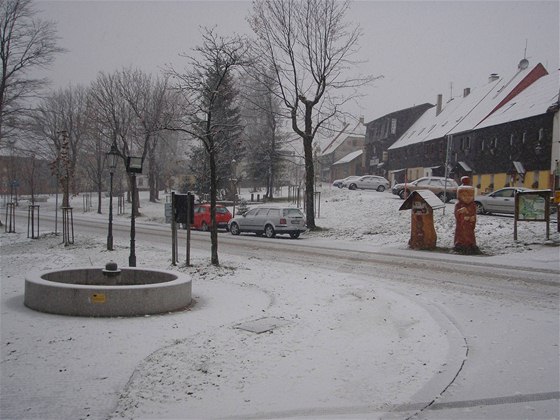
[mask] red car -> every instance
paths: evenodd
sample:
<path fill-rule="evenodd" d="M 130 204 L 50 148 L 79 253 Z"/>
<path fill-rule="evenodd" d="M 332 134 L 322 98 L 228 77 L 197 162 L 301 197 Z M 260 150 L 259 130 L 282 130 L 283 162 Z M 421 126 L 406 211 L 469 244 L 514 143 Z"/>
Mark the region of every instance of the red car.
<path fill-rule="evenodd" d="M 207 231 L 209 230 L 211 224 L 210 209 L 210 204 L 209 203 L 205 204 L 199 204 L 195 205 L 194 210 L 194 219 L 192 224 L 192 228 Z M 216 222 L 218 228 L 223 228 L 228 230 L 228 223 L 232 216 L 232 215 L 226 207 L 222 205 L 216 205 Z"/>

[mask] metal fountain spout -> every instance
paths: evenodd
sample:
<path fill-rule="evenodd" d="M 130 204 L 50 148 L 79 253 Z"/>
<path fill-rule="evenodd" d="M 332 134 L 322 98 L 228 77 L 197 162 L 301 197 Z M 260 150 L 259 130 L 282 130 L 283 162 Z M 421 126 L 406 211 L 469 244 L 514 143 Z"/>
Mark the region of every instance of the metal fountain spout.
<path fill-rule="evenodd" d="M 118 267 L 117 263 L 111 261 L 106 264 L 104 269 L 102 271 L 104 276 L 108 277 L 110 278 L 115 277 L 121 274 L 121 270 Z"/>

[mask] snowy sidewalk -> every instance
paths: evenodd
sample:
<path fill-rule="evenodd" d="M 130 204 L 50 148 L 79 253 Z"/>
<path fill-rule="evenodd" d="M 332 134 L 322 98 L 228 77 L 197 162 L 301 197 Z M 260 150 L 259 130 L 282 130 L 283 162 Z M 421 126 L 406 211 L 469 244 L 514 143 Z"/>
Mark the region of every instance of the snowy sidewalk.
<path fill-rule="evenodd" d="M 297 267 L 267 262 L 265 273 L 256 257 L 246 262 L 223 259 L 221 268 L 208 267 L 205 257 L 194 255 L 195 266 L 187 270 L 193 275 L 193 295 L 196 302 L 189 311 L 150 317 L 113 319 L 77 318 L 38 313 L 23 306 L 24 267 L 42 270 L 72 266 L 101 266 L 108 257 L 100 243 L 80 237 L 81 247 L 60 247 L 58 237 L 31 241 L 19 235 L 2 236 L 2 418 L 106 418 L 110 416 L 132 418 L 209 418 L 235 416 L 281 417 L 307 415 L 380 414 L 408 401 L 428 383 L 438 377 L 438 389 L 455 374 L 462 352 L 453 327 L 441 316 L 382 286 L 383 281 L 311 268 L 302 273 Z M 140 244 L 138 253 L 151 258 L 144 265 L 166 268 L 167 252 Z M 238 328 L 242 323 L 263 319 L 277 327 L 259 334 Z M 117 261 L 126 261 L 128 249 L 120 248 L 109 255 Z"/>

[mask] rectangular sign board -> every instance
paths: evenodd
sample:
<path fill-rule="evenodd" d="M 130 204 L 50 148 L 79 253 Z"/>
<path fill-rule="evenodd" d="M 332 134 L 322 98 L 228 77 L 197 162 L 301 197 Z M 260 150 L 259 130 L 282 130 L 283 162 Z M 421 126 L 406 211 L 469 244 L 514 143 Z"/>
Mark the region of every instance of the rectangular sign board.
<path fill-rule="evenodd" d="M 550 212 L 549 203 L 551 195 L 551 190 L 526 190 L 528 191 L 517 190 L 515 196 L 515 206 L 514 229 L 514 240 L 517 240 L 517 221 L 529 221 L 546 222 L 546 238 L 549 239 L 549 232 Z"/>

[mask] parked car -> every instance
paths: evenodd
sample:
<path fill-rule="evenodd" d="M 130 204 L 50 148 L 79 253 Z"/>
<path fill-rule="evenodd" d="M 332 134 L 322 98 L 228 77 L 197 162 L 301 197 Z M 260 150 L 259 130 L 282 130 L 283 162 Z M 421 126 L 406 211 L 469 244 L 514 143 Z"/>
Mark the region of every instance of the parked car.
<path fill-rule="evenodd" d="M 361 178 L 358 176 L 350 176 L 342 179 L 338 179 L 334 181 L 333 182 L 333 187 L 343 188 L 343 184 L 345 181 L 349 181 L 351 180 Z"/>
<path fill-rule="evenodd" d="M 515 213 L 515 195 L 517 191 L 530 191 L 532 189 L 516 187 L 506 187 L 484 195 L 478 195 L 475 197 L 475 201 L 477 208 L 477 213 L 480 214 L 496 213 L 513 214 Z"/>
<path fill-rule="evenodd" d="M 251 232 L 256 233 L 258 237 L 264 234 L 266 237 L 271 238 L 278 234 L 289 234 L 291 238 L 295 239 L 299 237 L 301 233 L 306 231 L 306 224 L 304 215 L 298 208 L 282 207 L 258 207 L 250 210 L 241 216 L 237 216 L 229 221 L 229 229 L 232 235 L 238 235 L 243 232 Z"/>
<path fill-rule="evenodd" d="M 444 194 L 446 197 L 446 201 L 456 198 L 456 194 L 458 185 L 453 179 L 442 177 L 430 176 L 432 177 L 423 177 L 408 183 L 402 183 L 394 185 L 392 189 L 392 193 L 399 196 L 402 200 L 406 198 L 406 190 L 409 193 L 416 190 L 430 190 L 444 202 Z"/>
<path fill-rule="evenodd" d="M 191 227 L 195 229 L 199 229 L 204 231 L 208 231 L 211 224 L 210 210 L 210 206 L 209 202 L 204 204 L 196 204 L 194 207 L 194 219 Z M 231 219 L 232 215 L 226 207 L 222 205 L 216 205 L 216 222 L 218 228 L 228 229 L 228 223 Z"/>
<path fill-rule="evenodd" d="M 372 189 L 381 192 L 385 191 L 390 185 L 388 180 L 383 177 L 374 175 L 367 175 L 358 178 L 349 182 L 348 187 L 350 190 L 361 189 Z"/>
<path fill-rule="evenodd" d="M 342 181 L 340 188 L 348 188 L 351 183 L 358 179 L 362 177 L 363 176 L 349 176 Z"/>

